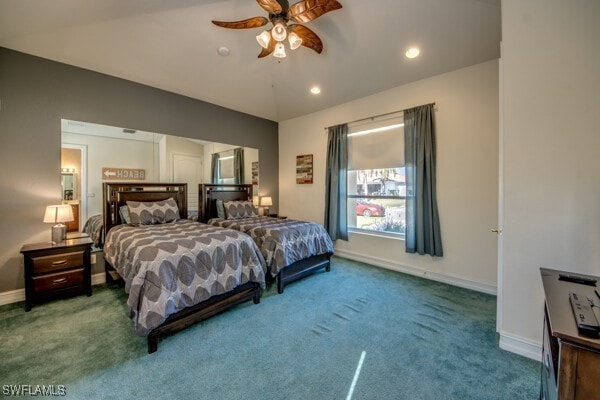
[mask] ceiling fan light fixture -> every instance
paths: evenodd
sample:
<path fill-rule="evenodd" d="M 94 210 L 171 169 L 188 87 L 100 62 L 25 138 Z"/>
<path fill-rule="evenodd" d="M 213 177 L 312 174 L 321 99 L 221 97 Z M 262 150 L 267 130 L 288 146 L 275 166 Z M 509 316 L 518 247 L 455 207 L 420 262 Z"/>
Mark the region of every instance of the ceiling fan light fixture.
<path fill-rule="evenodd" d="M 287 29 L 285 25 L 281 22 L 277 22 L 274 26 L 271 32 L 272 38 L 279 42 L 280 42 L 286 39 L 287 33 Z"/>
<path fill-rule="evenodd" d="M 261 47 L 267 49 L 270 41 L 271 39 L 271 35 L 269 31 L 263 31 L 263 32 L 255 37 L 257 41 Z"/>
<path fill-rule="evenodd" d="M 261 47 L 258 58 L 263 58 L 274 53 L 276 57 L 281 58 L 286 57 L 284 43 L 287 37 L 291 50 L 297 49 L 301 45 L 321 54 L 323 50 L 323 44 L 319 36 L 304 24 L 312 21 L 329 12 L 343 8 L 338 0 L 292 0 L 293 4 L 290 5 L 288 0 L 256 0 L 259 6 L 268 13 L 268 17 L 258 16 L 236 21 L 226 21 L 212 20 L 213 25 L 229 29 L 250 29 L 262 27 L 272 23 L 272 28 L 255 37 Z"/>
<path fill-rule="evenodd" d="M 296 49 L 302 44 L 302 40 L 295 32 L 291 32 L 289 36 L 288 35 L 288 39 L 290 46 L 291 50 L 295 50 Z"/>
<path fill-rule="evenodd" d="M 283 43 L 279 42 L 275 45 L 275 49 L 273 53 L 273 56 L 279 58 L 285 58 L 286 56 L 286 55 Z"/>

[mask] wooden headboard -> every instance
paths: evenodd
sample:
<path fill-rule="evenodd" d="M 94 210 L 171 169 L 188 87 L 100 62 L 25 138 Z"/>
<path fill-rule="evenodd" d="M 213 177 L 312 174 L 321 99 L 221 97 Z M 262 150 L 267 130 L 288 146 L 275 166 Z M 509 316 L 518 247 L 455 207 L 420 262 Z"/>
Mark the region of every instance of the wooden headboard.
<path fill-rule="evenodd" d="M 187 218 L 187 183 L 103 183 L 103 212 L 104 236 L 114 226 L 122 224 L 119 208 L 125 205 L 127 201 L 133 201 L 148 202 L 165 200 L 172 197 L 176 202 L 178 206 L 181 218 Z"/>
<path fill-rule="evenodd" d="M 248 184 L 240 184 L 236 185 L 232 184 L 199 184 L 199 203 L 201 204 L 200 209 L 199 221 L 206 223 L 209 219 L 217 217 L 216 204 L 216 200 L 229 201 L 241 201 L 252 200 L 252 185 Z"/>

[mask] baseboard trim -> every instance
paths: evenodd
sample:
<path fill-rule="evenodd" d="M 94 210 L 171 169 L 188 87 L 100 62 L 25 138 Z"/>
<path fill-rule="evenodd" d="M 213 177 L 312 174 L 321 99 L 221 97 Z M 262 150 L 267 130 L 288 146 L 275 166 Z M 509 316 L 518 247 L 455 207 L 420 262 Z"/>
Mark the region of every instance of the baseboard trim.
<path fill-rule="evenodd" d="M 92 285 L 96 285 L 106 283 L 106 274 L 104 273 L 98 273 L 91 276 L 91 281 Z"/>
<path fill-rule="evenodd" d="M 533 341 L 516 336 L 507 334 L 506 332 L 500 332 L 499 347 L 504 350 L 521 355 L 539 362 L 542 360 L 542 347 L 541 343 L 533 342 Z"/>
<path fill-rule="evenodd" d="M 23 301 L 25 301 L 25 290 L 23 289 L 16 289 L 18 290 L 14 290 L 0 293 L 0 305 L 4 305 L 18 302 Z"/>
<path fill-rule="evenodd" d="M 493 295 L 497 295 L 497 289 L 495 285 L 488 284 L 457 277 L 451 275 L 428 271 L 422 268 L 398 263 L 389 260 L 344 250 L 335 249 L 335 255 L 357 261 L 363 262 L 380 267 L 425 278 L 476 291 Z"/>
<path fill-rule="evenodd" d="M 25 289 L 19 289 L 0 293 L 0 306 L 3 305 L 10 304 L 18 302 L 25 301 Z M 96 285 L 106 283 L 106 278 L 105 273 L 99 273 L 92 275 L 91 280 L 92 285 Z"/>

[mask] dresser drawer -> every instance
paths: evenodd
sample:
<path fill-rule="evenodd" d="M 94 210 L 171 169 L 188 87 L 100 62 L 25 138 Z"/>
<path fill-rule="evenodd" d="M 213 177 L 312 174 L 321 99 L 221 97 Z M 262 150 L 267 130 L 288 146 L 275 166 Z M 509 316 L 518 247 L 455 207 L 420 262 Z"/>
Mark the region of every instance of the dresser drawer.
<path fill-rule="evenodd" d="M 33 278 L 33 290 L 36 292 L 64 288 L 82 284 L 84 281 L 84 268 L 75 269 L 67 271 L 39 276 Z"/>
<path fill-rule="evenodd" d="M 71 252 L 37 257 L 32 257 L 33 271 L 34 275 L 42 274 L 72 268 L 81 267 L 84 263 L 84 250 Z"/>

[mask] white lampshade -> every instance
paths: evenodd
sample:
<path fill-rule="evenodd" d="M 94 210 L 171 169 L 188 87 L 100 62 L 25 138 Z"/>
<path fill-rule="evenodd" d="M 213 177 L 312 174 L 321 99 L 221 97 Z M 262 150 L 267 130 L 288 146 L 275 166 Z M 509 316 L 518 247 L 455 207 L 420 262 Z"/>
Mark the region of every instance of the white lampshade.
<path fill-rule="evenodd" d="M 256 206 L 260 205 L 259 204 L 259 196 L 253 196 L 253 204 Z"/>
<path fill-rule="evenodd" d="M 279 42 L 278 42 L 275 47 L 274 54 L 273 52 L 274 57 L 281 58 L 285 58 L 286 56 L 286 55 L 283 43 Z"/>
<path fill-rule="evenodd" d="M 260 198 L 260 205 L 263 206 L 271 206 L 273 205 L 272 200 L 273 199 L 269 196 L 265 196 Z"/>
<path fill-rule="evenodd" d="M 271 34 L 273 38 L 274 39 L 279 42 L 284 41 L 287 35 L 287 30 L 284 24 L 280 22 L 276 23 L 271 31 Z"/>
<path fill-rule="evenodd" d="M 271 39 L 271 35 L 269 31 L 264 31 L 255 38 L 261 47 L 267 49 L 270 41 Z"/>
<path fill-rule="evenodd" d="M 288 35 L 288 39 L 290 46 L 291 50 L 295 50 L 296 49 L 302 44 L 302 40 L 295 32 L 291 32 L 289 36 Z"/>
<path fill-rule="evenodd" d="M 53 205 L 47 206 L 43 222 L 48 223 L 55 223 L 70 222 L 74 220 L 74 218 L 71 205 Z"/>
<path fill-rule="evenodd" d="M 53 205 L 47 206 L 44 217 L 43 222 L 48 223 L 53 223 L 52 230 L 51 228 L 52 243 L 58 243 L 64 241 L 66 238 L 66 226 L 63 222 L 70 222 L 74 220 L 72 209 L 70 205 L 66 204 L 67 205 Z"/>

